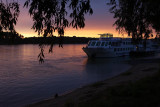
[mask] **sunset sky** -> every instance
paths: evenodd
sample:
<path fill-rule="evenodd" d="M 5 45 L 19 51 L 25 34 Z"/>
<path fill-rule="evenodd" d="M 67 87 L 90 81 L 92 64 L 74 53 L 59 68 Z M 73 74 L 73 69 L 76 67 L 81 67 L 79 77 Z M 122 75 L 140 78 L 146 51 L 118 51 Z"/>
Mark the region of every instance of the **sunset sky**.
<path fill-rule="evenodd" d="M 114 26 L 113 28 L 113 25 L 114 21 L 113 16 L 109 11 L 109 6 L 106 5 L 106 4 L 108 0 L 91 0 L 91 5 L 93 9 L 94 13 L 93 15 L 87 15 L 86 18 L 86 25 L 84 29 L 78 29 L 78 30 L 71 28 L 67 28 L 65 31 L 65 36 L 69 36 L 86 37 L 98 37 L 100 36 L 96 34 L 109 33 L 113 33 L 116 37 L 121 35 L 117 33 Z M 23 5 L 25 1 L 26 0 L 19 0 L 20 5 L 21 9 L 21 10 L 18 22 L 16 27 L 16 31 L 25 36 L 26 37 L 38 36 L 36 32 L 35 33 L 33 29 L 31 29 L 33 22 L 28 12 L 28 9 L 24 8 L 23 9 Z M 54 33 L 55 36 L 57 36 L 57 33 Z"/>

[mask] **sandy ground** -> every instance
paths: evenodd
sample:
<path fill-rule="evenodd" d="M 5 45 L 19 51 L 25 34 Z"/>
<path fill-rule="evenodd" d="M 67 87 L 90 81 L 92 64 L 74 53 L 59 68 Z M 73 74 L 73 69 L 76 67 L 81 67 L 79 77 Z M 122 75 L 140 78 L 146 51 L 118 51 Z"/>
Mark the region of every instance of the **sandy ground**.
<path fill-rule="evenodd" d="M 129 62 L 130 63 L 133 65 L 128 71 L 115 77 L 93 84 L 85 86 L 81 88 L 79 88 L 67 94 L 60 96 L 57 98 L 52 98 L 33 104 L 25 106 L 28 107 L 65 107 L 66 102 L 69 101 L 73 101 L 75 105 L 82 101 L 86 101 L 88 100 L 98 93 L 103 91 L 104 90 L 109 87 L 118 85 L 123 84 L 130 82 L 134 82 L 138 80 L 148 76 L 152 76 L 154 74 L 159 71 L 160 59 L 155 59 L 157 60 L 151 59 L 149 60 L 140 60 Z M 96 84 L 100 84 L 99 86 L 97 85 L 96 87 Z"/>

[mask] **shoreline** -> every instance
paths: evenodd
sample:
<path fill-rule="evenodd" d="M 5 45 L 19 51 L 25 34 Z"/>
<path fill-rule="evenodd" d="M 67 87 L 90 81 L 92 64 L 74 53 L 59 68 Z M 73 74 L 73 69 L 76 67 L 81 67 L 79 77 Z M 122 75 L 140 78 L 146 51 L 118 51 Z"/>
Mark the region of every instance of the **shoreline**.
<path fill-rule="evenodd" d="M 114 77 L 108 79 L 84 86 L 80 88 L 75 89 L 65 93 L 56 98 L 51 98 L 32 104 L 24 106 L 27 107 L 61 107 L 65 107 L 66 103 L 70 102 L 74 102 L 76 104 L 89 100 L 96 95 L 98 95 L 96 94 L 102 92 L 107 88 L 109 88 L 114 86 L 126 84 L 129 82 L 133 82 L 133 83 L 143 78 L 152 76 L 153 75 L 158 72 L 160 63 L 160 59 L 139 59 L 137 60 L 132 60 L 128 62 L 128 63 L 132 65 L 132 67 L 130 69 L 123 73 Z M 76 105 L 74 106 L 76 107 Z"/>

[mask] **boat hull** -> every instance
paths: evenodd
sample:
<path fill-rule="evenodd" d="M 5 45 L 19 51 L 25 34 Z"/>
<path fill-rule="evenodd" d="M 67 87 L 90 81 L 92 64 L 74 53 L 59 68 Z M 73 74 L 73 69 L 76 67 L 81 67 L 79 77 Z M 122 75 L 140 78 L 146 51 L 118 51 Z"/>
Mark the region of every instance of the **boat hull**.
<path fill-rule="evenodd" d="M 82 48 L 85 53 L 86 53 L 88 57 L 115 57 L 118 56 L 114 53 L 113 49 L 97 48 Z"/>

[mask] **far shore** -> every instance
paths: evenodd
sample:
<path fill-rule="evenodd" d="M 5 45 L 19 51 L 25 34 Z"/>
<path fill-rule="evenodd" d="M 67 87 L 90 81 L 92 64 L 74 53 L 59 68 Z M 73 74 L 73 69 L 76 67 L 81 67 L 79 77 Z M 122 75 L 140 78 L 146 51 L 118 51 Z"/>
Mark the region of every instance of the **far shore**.
<path fill-rule="evenodd" d="M 31 44 L 47 44 L 45 45 L 54 44 L 59 44 L 60 42 L 60 41 L 59 37 L 53 36 L 55 37 L 46 37 L 48 38 L 40 37 L 32 37 L 24 38 L 10 39 L 11 38 L 0 39 L 0 45 L 16 45 Z M 71 37 L 65 36 L 63 39 L 63 44 L 87 44 L 88 42 L 88 41 L 92 40 L 96 40 L 99 38 L 87 37 L 77 37 L 75 36 Z"/>
<path fill-rule="evenodd" d="M 146 77 L 150 77 L 154 75 L 159 71 L 160 59 L 141 59 L 137 60 L 134 60 L 127 62 L 133 65 L 128 71 L 112 78 L 92 84 L 85 86 L 84 86 L 64 95 L 60 96 L 53 96 L 53 98 L 50 98 L 40 102 L 28 105 L 25 107 L 78 107 L 79 102 L 80 103 L 89 101 L 101 93 L 101 94 L 107 89 L 111 87 L 127 84 L 131 82 L 131 83 L 135 83 L 137 81 L 142 79 Z M 73 106 L 68 106 L 70 105 L 75 105 Z"/>

